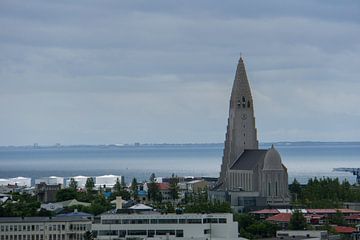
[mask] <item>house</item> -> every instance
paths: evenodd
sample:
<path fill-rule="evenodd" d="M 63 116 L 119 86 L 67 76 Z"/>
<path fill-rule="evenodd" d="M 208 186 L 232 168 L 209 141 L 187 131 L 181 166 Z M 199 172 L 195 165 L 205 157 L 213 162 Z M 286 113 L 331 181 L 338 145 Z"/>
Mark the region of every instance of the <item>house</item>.
<path fill-rule="evenodd" d="M 280 213 L 273 216 L 266 218 L 265 220 L 278 225 L 279 226 L 283 229 L 287 229 L 289 225 L 292 214 L 293 213 Z"/>

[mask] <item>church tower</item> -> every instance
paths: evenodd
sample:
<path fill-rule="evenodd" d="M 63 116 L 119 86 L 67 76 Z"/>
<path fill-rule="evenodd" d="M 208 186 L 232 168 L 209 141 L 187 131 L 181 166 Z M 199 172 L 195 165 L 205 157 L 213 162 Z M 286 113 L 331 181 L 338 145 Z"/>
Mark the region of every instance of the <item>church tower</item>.
<path fill-rule="evenodd" d="M 255 119 L 254 114 L 253 101 L 250 87 L 245 68 L 243 59 L 240 57 L 237 68 L 231 94 L 229 111 L 229 115 L 224 150 L 219 181 L 220 188 L 225 190 L 229 188 L 227 178 L 228 171 L 234 163 L 241 155 L 246 150 L 254 150 L 258 149 L 257 131 L 255 125 Z"/>

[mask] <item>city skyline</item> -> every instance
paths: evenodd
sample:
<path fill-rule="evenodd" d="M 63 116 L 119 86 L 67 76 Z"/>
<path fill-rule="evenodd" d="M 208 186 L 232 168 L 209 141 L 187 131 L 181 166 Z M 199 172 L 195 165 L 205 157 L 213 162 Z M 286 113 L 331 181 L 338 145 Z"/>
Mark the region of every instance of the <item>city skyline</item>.
<path fill-rule="evenodd" d="M 60 143 L 65 145 L 78 144 L 156 143 L 219 143 L 225 140 L 226 126 L 230 93 L 235 74 L 234 70 L 241 52 L 244 59 L 253 94 L 259 142 L 302 141 L 360 141 L 360 113 L 358 109 L 360 87 L 358 67 L 360 63 L 360 27 L 360 4 L 356 1 L 341 2 L 333 1 L 230 1 L 225 4 L 212 1 L 184 2 L 182 6 L 170 1 L 155 1 L 150 4 L 145 1 L 109 1 L 105 4 L 97 1 L 58 2 L 34 1 L 25 3 L 20 1 L 1 1 L 0 6 L 0 117 L 0 145 L 28 145 L 34 143 L 45 145 Z"/>

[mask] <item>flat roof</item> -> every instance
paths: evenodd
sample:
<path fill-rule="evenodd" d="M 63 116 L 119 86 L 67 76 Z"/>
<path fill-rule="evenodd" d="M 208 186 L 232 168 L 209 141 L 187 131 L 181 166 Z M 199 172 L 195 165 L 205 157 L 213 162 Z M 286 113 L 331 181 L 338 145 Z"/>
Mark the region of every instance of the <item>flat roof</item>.
<path fill-rule="evenodd" d="M 20 223 L 39 222 L 76 222 L 80 221 L 87 222 L 91 222 L 91 220 L 87 218 L 74 216 L 68 216 L 62 217 L 58 216 L 60 217 L 23 217 L 25 218 L 19 217 L 0 217 L 0 223 Z"/>

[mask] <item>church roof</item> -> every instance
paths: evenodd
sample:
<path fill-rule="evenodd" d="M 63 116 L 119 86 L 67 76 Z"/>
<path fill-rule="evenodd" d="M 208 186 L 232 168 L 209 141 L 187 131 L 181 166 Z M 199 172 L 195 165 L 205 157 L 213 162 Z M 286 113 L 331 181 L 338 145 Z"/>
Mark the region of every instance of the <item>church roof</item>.
<path fill-rule="evenodd" d="M 281 161 L 281 157 L 279 153 L 274 147 L 274 145 L 272 145 L 272 146 L 267 152 L 265 157 L 264 162 L 263 170 L 282 170 L 283 168 L 282 162 Z"/>
<path fill-rule="evenodd" d="M 258 162 L 263 160 L 268 150 L 258 149 L 254 150 L 244 150 L 244 151 L 240 156 L 234 163 L 231 167 L 230 169 L 233 170 L 253 170 Z"/>

